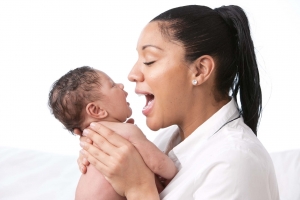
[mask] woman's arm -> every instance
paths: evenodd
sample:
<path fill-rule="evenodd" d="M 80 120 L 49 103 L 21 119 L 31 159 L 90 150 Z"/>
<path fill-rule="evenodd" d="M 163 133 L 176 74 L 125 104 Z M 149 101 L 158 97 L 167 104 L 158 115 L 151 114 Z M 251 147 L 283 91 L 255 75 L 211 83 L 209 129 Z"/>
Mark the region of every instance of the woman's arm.
<path fill-rule="evenodd" d="M 141 156 L 133 145 L 128 141 L 110 129 L 99 123 L 92 123 L 89 129 L 85 129 L 83 134 L 92 140 L 100 149 L 99 149 L 92 145 L 85 142 L 81 143 L 83 148 L 82 152 L 86 158 L 100 173 L 104 175 L 111 184 L 117 193 L 122 196 L 126 196 L 128 200 L 143 199 L 160 199 L 156 187 L 154 174 L 145 164 Z M 129 130 L 124 130 L 121 126 L 119 132 L 126 131 L 131 131 Z"/>

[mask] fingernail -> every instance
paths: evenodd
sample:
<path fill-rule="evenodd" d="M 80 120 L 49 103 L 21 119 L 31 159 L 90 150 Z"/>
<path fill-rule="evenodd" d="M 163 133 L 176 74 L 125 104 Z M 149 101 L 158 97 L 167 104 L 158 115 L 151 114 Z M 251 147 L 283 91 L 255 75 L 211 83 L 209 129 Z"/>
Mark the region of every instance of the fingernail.
<path fill-rule="evenodd" d="M 93 141 L 87 138 L 86 141 L 86 142 L 91 144 L 92 142 Z"/>
<path fill-rule="evenodd" d="M 86 151 L 82 149 L 80 151 L 81 154 L 85 155 L 86 153 Z"/>
<path fill-rule="evenodd" d="M 98 125 L 97 124 L 93 122 L 89 125 L 94 128 Z"/>
<path fill-rule="evenodd" d="M 89 132 L 88 129 L 84 129 L 83 134 L 81 135 L 87 136 Z"/>
<path fill-rule="evenodd" d="M 80 141 L 80 145 L 81 147 L 85 147 L 86 146 L 85 142 Z"/>

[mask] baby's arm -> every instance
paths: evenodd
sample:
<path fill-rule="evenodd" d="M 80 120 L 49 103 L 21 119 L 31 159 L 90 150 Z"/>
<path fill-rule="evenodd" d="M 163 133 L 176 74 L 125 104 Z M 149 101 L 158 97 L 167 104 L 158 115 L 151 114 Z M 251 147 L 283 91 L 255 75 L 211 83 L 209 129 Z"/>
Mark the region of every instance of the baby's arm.
<path fill-rule="evenodd" d="M 134 128 L 129 128 L 130 132 L 126 132 L 128 133 L 122 136 L 129 140 L 137 149 L 143 158 L 143 159 L 148 167 L 156 174 L 166 179 L 171 179 L 175 176 L 178 171 L 175 165 L 171 159 L 154 145 L 151 141 L 149 141 L 138 127 L 134 125 L 130 124 L 127 125 L 130 126 L 134 126 Z"/>
<path fill-rule="evenodd" d="M 144 140 L 137 139 L 131 136 L 130 140 L 132 143 L 137 149 L 143 158 L 147 166 L 156 174 L 166 179 L 171 179 L 175 176 L 178 171 L 173 161 L 165 154 L 160 150 L 150 141 L 145 138 Z"/>
<path fill-rule="evenodd" d="M 110 184 L 104 177 L 94 166 L 90 165 L 89 164 L 86 174 L 82 174 L 78 183 L 76 191 L 75 198 L 77 200 L 126 200 L 126 198 L 119 195 L 118 195 Z"/>

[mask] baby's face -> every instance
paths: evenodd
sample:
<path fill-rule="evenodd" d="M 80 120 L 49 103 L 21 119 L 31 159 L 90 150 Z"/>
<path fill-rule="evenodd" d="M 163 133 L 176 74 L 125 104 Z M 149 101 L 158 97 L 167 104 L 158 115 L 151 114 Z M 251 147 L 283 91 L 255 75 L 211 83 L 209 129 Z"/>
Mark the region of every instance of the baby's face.
<path fill-rule="evenodd" d="M 126 98 L 128 94 L 124 89 L 124 85 L 119 83 L 118 84 L 113 81 L 109 76 L 104 73 L 99 71 L 98 73 L 100 77 L 101 81 L 101 87 L 99 88 L 102 95 L 102 97 L 100 101 L 101 106 L 108 112 L 108 116 L 107 120 L 110 121 L 118 121 L 123 122 L 132 115 L 132 111 L 130 107 L 128 101 L 127 103 Z"/>

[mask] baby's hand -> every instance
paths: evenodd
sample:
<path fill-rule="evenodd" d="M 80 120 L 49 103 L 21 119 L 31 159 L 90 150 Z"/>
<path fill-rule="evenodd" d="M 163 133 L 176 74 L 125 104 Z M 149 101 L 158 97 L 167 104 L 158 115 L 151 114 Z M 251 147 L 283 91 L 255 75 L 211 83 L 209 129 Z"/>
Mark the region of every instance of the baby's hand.
<path fill-rule="evenodd" d="M 160 176 L 155 174 L 155 181 L 158 193 L 160 193 L 164 190 L 165 186 L 163 182 L 161 181 Z"/>
<path fill-rule="evenodd" d="M 127 119 L 128 120 L 124 123 L 126 123 L 134 124 L 134 119 L 132 118 L 131 118 Z"/>

